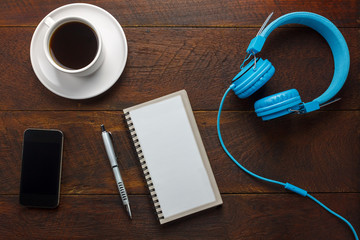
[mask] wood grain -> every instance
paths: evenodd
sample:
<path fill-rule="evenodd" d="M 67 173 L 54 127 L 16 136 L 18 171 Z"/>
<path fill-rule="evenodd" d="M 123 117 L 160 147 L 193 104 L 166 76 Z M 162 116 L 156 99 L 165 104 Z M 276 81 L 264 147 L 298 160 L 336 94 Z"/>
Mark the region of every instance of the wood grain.
<path fill-rule="evenodd" d="M 274 31 L 268 39 L 260 56 L 271 61 L 277 70 L 274 77 L 260 90 L 248 99 L 240 100 L 231 92 L 225 102 L 221 128 L 224 140 L 230 152 L 248 169 L 263 176 L 289 182 L 307 190 L 314 196 L 351 222 L 359 234 L 360 226 L 360 76 L 359 72 L 360 60 L 360 1 L 356 0 L 304 0 L 248 0 L 244 1 L 180 0 L 90 0 L 86 2 L 102 7 L 113 15 L 124 28 L 129 48 L 129 55 L 126 67 L 118 82 L 106 93 L 89 100 L 75 101 L 58 97 L 43 86 L 32 70 L 29 53 L 31 38 L 36 26 L 51 10 L 74 1 L 66 0 L 2 0 L 0 6 L 0 127 L 0 239 L 260 239 L 353 239 L 352 233 L 346 225 L 313 202 L 273 185 L 256 180 L 243 172 L 229 159 L 221 148 L 216 133 L 217 110 L 221 97 L 238 71 L 248 45 L 269 13 L 274 11 L 273 19 L 292 11 L 310 11 L 323 15 L 339 27 L 349 45 L 351 64 L 348 79 L 338 95 L 342 100 L 316 112 L 302 116 L 294 115 L 266 122 L 256 117 L 252 107 L 256 99 L 292 88 L 298 89 L 303 101 L 312 100 L 327 89 L 333 74 L 333 60 L 329 47 L 321 36 L 312 30 L 292 25 Z M 224 202 L 222 207 L 214 208 L 163 226 L 158 223 L 120 110 L 181 89 L 187 90 L 207 153 Z M 22 134 L 28 127 L 61 129 L 65 135 L 60 207 L 52 210 L 30 209 L 18 205 L 21 164 Z M 100 124 L 104 124 L 114 134 L 120 167 L 128 191 L 134 219 L 130 221 L 121 205 L 119 196 L 105 151 L 101 143 Z"/>
<path fill-rule="evenodd" d="M 264 123 L 251 112 L 224 112 L 221 121 L 223 138 L 230 152 L 248 169 L 263 176 L 289 182 L 312 192 L 360 192 L 360 165 L 358 160 L 360 155 L 360 115 L 359 111 L 345 112 L 334 111 L 332 112 L 316 112 L 303 116 L 295 115 Z M 63 112 L 43 111 L 0 112 L 0 125 L 5 127 L 0 129 L 0 140 L 1 144 L 0 159 L 0 194 L 17 194 L 19 190 L 21 163 L 21 144 L 23 131 L 28 127 L 45 128 L 56 128 L 62 130 L 65 136 L 61 194 L 116 194 L 117 190 L 106 154 L 103 148 L 100 131 L 100 124 L 104 124 L 113 134 L 119 159 L 119 164 L 128 192 L 132 194 L 146 194 L 148 191 L 126 127 L 120 111 L 67 111 Z M 195 117 L 221 193 L 244 193 L 285 192 L 282 188 L 259 181 L 247 175 L 234 164 L 225 154 L 220 146 L 216 131 L 216 112 L 196 112 Z"/>
<path fill-rule="evenodd" d="M 117 83 L 108 91 L 100 96 L 88 100 L 76 101 L 62 98 L 54 94 L 45 88 L 36 77 L 32 69 L 29 54 L 31 37 L 35 28 L 21 28 L 0 28 L 0 45 L 5 46 L 0 52 L 0 70 L 2 74 L 0 78 L 0 110 L 121 110 L 127 107 L 162 96 L 181 89 L 187 89 L 194 110 L 216 110 L 223 94 L 230 84 L 232 79 L 237 73 L 250 39 L 256 35 L 257 29 L 241 29 L 227 28 L 223 29 L 153 28 L 125 28 L 129 46 L 129 58 L 124 72 Z M 289 89 L 295 88 L 299 91 L 303 101 L 309 101 L 317 97 L 325 91 L 330 84 L 333 73 L 333 60 L 328 46 L 321 36 L 312 30 L 304 28 L 290 29 L 278 29 L 269 38 L 263 50 L 261 57 L 270 59 L 276 69 L 275 75 L 262 89 L 248 99 L 240 100 L 232 92 L 225 103 L 224 110 L 253 110 L 253 105 L 256 100 L 262 97 Z M 341 30 L 347 40 L 351 54 L 351 68 L 346 84 L 338 95 L 342 100 L 323 109 L 326 110 L 339 109 L 344 110 L 360 110 L 360 90 L 358 69 L 360 58 L 359 52 L 360 33 L 358 29 L 351 28 Z"/>
<path fill-rule="evenodd" d="M 359 14 L 359 1 L 355 0 L 346 0 L 342 1 L 330 0 L 311 1 L 291 0 L 269 1 L 263 0 L 229 1 L 195 0 L 184 1 L 172 0 L 155 0 L 151 1 L 141 0 L 128 0 L 124 1 L 108 0 L 90 0 L 86 3 L 91 3 L 103 8 L 111 13 L 122 25 L 129 26 L 216 26 L 224 27 L 245 26 L 260 26 L 269 14 L 274 11 L 274 19 L 284 14 L 295 11 L 309 11 L 317 13 L 328 18 L 340 27 L 359 27 L 360 23 Z M 4 0 L 0 2 L 0 25 L 10 26 L 11 25 L 19 26 L 30 25 L 34 26 L 40 22 L 43 17 L 53 10 L 63 5 L 74 2 L 69 0 L 54 0 L 50 1 L 42 0 L 22 0 L 18 1 L 8 0 Z M 340 12 L 339 9 L 345 9 Z"/>
<path fill-rule="evenodd" d="M 158 223 L 153 210 L 150 199 L 146 196 L 129 196 L 134 219 L 130 221 L 120 203 L 119 196 L 113 195 L 61 196 L 61 202 L 59 208 L 54 210 L 28 209 L 19 205 L 17 196 L 8 196 L 0 195 L 0 210 L 2 214 L 0 221 L 0 235 L 5 239 L 75 239 L 204 239 L 205 234 L 207 239 L 307 239 L 311 240 L 326 239 L 352 239 L 351 232 L 345 224 L 320 208 L 314 203 L 294 194 L 282 194 L 278 195 L 270 194 L 244 194 L 240 195 L 222 195 L 224 203 L 222 207 L 214 208 L 163 226 Z M 329 206 L 352 222 L 355 228 L 360 228 L 360 218 L 357 214 L 360 210 L 360 193 L 355 194 L 314 194 L 318 199 L 325 202 Z"/>

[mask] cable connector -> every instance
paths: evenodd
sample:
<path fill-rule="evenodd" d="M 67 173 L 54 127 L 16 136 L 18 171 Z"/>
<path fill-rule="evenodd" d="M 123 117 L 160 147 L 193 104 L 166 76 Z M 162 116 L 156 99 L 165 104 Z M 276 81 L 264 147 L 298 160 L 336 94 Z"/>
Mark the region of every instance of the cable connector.
<path fill-rule="evenodd" d="M 290 191 L 294 192 L 304 197 L 308 196 L 307 195 L 307 191 L 296 186 L 289 183 L 286 183 L 285 185 L 285 189 L 286 189 Z"/>

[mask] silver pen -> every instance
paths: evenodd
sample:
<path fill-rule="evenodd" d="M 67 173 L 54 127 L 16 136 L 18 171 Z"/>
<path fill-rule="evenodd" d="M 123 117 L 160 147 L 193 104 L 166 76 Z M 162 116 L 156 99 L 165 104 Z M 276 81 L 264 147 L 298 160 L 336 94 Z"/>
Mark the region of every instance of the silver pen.
<path fill-rule="evenodd" d="M 101 125 L 102 135 L 102 136 L 107 154 L 110 161 L 111 167 L 112 167 L 115 178 L 117 185 L 123 204 L 125 207 L 127 211 L 130 218 L 132 219 L 132 216 L 130 208 L 129 201 L 127 194 L 118 166 L 117 162 L 117 158 L 115 154 L 113 145 L 112 140 L 111 133 L 106 131 L 104 125 Z"/>

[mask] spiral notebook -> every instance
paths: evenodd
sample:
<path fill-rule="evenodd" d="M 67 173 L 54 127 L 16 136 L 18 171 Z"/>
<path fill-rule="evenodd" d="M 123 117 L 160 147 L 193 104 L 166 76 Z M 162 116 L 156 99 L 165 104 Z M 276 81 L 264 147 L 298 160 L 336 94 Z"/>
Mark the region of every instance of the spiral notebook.
<path fill-rule="evenodd" d="M 155 208 L 158 217 L 161 224 L 222 204 L 222 200 L 197 126 L 195 120 L 187 94 L 185 90 L 181 90 L 172 94 L 141 104 L 123 110 L 130 132 Z"/>

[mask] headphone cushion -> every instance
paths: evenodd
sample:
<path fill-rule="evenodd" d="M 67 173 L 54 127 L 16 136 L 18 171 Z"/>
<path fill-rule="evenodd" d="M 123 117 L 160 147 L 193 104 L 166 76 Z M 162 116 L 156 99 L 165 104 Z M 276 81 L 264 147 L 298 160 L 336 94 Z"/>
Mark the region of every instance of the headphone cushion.
<path fill-rule="evenodd" d="M 247 97 L 251 95 L 261 88 L 265 83 L 269 81 L 272 76 L 274 75 L 275 71 L 275 69 L 269 61 L 270 67 L 260 76 L 259 76 L 253 80 L 253 85 L 242 93 L 243 97 Z"/>
<path fill-rule="evenodd" d="M 268 120 L 289 114 L 292 112 L 288 110 L 290 109 L 296 110 L 299 108 L 299 104 L 302 102 L 299 94 L 296 89 L 291 89 L 286 91 L 275 94 L 256 101 L 254 105 L 256 114 L 264 120 Z"/>
<path fill-rule="evenodd" d="M 250 67 L 248 66 L 244 67 L 249 69 L 238 79 L 234 83 L 235 87 L 233 89 L 236 95 L 240 98 L 246 98 L 254 93 L 259 89 L 272 77 L 275 72 L 275 68 L 270 61 L 259 58 L 257 61 L 257 65 L 255 71 L 252 66 Z M 248 63 L 251 64 L 253 63 Z"/>

